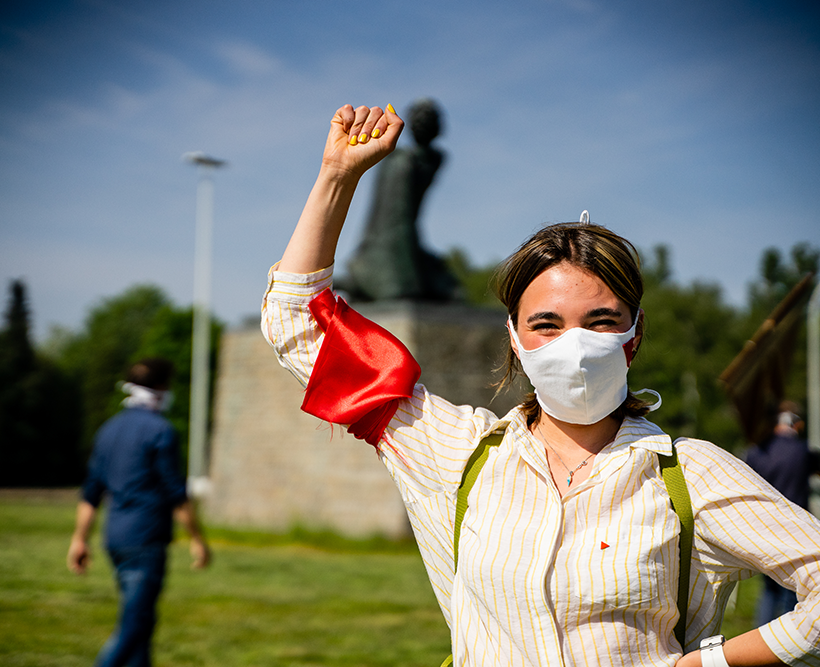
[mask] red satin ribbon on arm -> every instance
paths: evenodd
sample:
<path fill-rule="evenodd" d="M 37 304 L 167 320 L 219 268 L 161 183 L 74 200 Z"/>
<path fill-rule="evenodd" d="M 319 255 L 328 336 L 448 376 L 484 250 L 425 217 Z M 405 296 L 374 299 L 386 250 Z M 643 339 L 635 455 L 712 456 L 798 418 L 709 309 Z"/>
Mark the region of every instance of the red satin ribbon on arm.
<path fill-rule="evenodd" d="M 350 308 L 343 299 L 335 297 L 327 288 L 310 302 L 309 308 L 325 335 L 310 378 L 302 405 L 302 410 L 328 422 L 339 424 L 350 424 L 349 431 L 356 437 L 376 446 L 397 408 L 399 399 L 410 397 L 421 372 L 418 364 L 409 351 L 395 336 Z"/>

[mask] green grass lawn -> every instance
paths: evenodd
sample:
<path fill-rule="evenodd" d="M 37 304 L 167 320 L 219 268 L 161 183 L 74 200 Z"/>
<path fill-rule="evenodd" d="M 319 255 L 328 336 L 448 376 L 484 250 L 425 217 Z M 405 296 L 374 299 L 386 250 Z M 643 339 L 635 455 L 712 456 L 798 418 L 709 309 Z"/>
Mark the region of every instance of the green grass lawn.
<path fill-rule="evenodd" d="M 155 666 L 348 665 L 395 666 L 439 665 L 449 651 L 449 635 L 414 544 L 396 545 L 380 541 L 356 542 L 304 535 L 284 537 L 210 530 L 214 561 L 208 570 L 191 572 L 185 540 L 173 544 L 154 645 Z M 0 662 L 4 667 L 89 666 L 114 625 L 117 603 L 113 574 L 97 535 L 91 571 L 82 578 L 67 572 L 65 557 L 74 519 L 75 496 L 56 498 L 0 499 Z"/>
<path fill-rule="evenodd" d="M 392 666 L 437 667 L 449 652 L 449 635 L 415 546 L 375 540 L 359 542 L 295 532 L 286 536 L 210 529 L 215 561 L 207 571 L 190 571 L 186 541 L 174 543 L 154 644 L 155 666 Z M 27 495 L 0 494 L 0 663 L 5 667 L 67 667 L 89 665 L 114 625 L 117 603 L 114 580 L 97 532 L 91 572 L 83 578 L 70 574 L 65 566 L 65 556 L 74 520 L 75 496 L 71 494 Z M 732 636 L 750 628 L 758 585 L 754 579 L 740 586 L 736 611 L 728 617 L 723 631 Z"/>

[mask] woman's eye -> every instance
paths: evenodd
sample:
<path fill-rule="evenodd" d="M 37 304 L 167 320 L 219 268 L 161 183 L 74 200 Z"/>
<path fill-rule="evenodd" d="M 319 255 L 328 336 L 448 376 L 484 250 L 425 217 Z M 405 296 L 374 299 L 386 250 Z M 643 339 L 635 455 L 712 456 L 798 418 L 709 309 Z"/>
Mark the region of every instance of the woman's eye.
<path fill-rule="evenodd" d="M 614 328 L 618 326 L 618 323 L 613 320 L 610 319 L 606 320 L 598 320 L 592 323 L 589 328 L 597 330 L 609 330 Z"/>

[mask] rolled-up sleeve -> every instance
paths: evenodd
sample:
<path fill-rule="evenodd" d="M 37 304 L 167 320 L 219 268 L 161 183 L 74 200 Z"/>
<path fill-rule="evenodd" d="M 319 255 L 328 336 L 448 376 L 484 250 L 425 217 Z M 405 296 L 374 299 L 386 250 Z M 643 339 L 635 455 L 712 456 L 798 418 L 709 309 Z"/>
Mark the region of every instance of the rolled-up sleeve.
<path fill-rule="evenodd" d="M 478 436 L 498 418 L 487 410 L 453 405 L 439 397 L 428 393 L 422 385 L 416 385 L 412 396 L 398 402 L 398 408 L 386 429 L 377 449 L 395 480 L 403 497 L 408 501 L 457 488 L 465 462 L 474 449 Z M 268 275 L 268 287 L 263 301 L 261 325 L 263 334 L 275 351 L 281 365 L 289 370 L 303 385 L 307 385 L 326 336 L 309 308 L 310 302 L 332 284 L 332 267 L 305 275 L 280 272 L 275 264 Z"/>
<path fill-rule="evenodd" d="M 820 521 L 809 513 L 786 499 L 748 466 L 711 443 L 688 440 L 679 450 L 686 457 L 685 472 L 695 513 L 696 549 L 690 605 L 690 610 L 704 599 L 707 587 L 717 585 L 723 580 L 737 581 L 760 571 L 785 587 L 796 591 L 799 602 L 795 609 L 759 629 L 763 639 L 779 659 L 787 664 L 820 666 Z"/>
<path fill-rule="evenodd" d="M 106 490 L 102 468 L 101 454 L 95 446 L 88 464 L 88 472 L 81 491 L 81 498 L 96 508 L 100 505 L 103 495 Z"/>
<path fill-rule="evenodd" d="M 332 285 L 333 266 L 308 274 L 294 274 L 277 271 L 278 264 L 269 269 L 267 290 L 262 303 L 261 326 L 263 334 L 276 353 L 281 365 L 292 373 L 303 386 L 307 384 L 324 335 L 309 310 L 309 303 L 319 294 Z"/>

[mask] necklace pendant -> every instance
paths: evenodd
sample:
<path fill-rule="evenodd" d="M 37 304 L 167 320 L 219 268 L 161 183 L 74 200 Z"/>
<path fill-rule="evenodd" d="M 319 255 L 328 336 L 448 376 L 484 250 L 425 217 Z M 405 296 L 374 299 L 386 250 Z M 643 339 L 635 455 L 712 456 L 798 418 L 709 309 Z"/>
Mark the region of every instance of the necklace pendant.
<path fill-rule="evenodd" d="M 570 472 L 569 476 L 567 478 L 567 486 L 569 487 L 571 485 L 573 477 L 573 472 Z"/>

